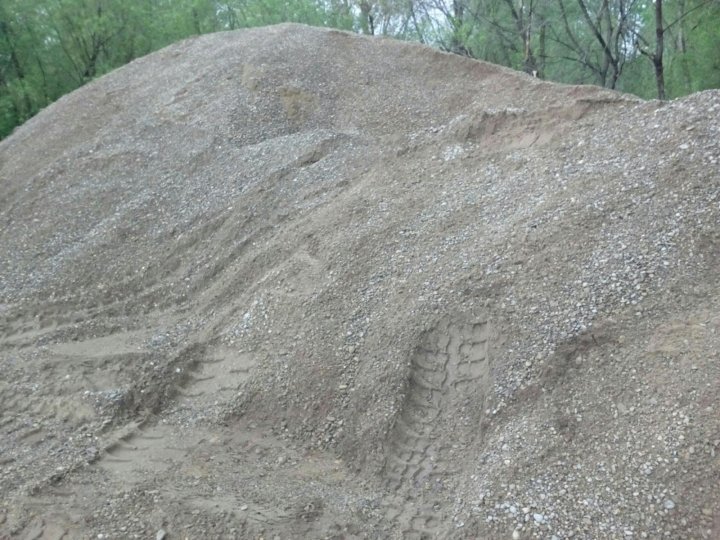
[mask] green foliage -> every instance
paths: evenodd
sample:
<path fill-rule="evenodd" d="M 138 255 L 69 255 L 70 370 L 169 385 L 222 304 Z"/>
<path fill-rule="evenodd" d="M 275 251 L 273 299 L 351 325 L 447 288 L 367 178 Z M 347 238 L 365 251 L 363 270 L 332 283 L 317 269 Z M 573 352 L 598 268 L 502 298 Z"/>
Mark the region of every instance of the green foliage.
<path fill-rule="evenodd" d="M 527 71 L 541 77 L 562 82 L 599 84 L 648 97 L 657 96 L 655 72 L 651 54 L 655 49 L 654 1 L 634 0 L 0 0 L 0 138 L 60 96 L 133 59 L 191 35 L 286 22 L 296 22 L 392 36 L 427 43 L 446 50 Z M 675 97 L 699 90 L 720 87 L 720 2 L 716 0 L 665 0 L 663 8 L 665 86 L 667 97 Z"/>

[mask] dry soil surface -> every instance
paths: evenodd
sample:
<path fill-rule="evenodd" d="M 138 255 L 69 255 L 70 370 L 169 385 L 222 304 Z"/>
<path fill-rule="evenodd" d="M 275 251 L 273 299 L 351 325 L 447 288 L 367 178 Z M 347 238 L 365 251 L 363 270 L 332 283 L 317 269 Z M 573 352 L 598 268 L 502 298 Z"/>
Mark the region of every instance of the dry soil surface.
<path fill-rule="evenodd" d="M 27 539 L 88 538 L 243 538 L 720 539 L 720 93 L 709 91 L 668 103 L 647 102 L 598 88 L 550 84 L 503 68 L 438 52 L 423 46 L 292 25 L 193 38 L 144 57 L 60 99 L 0 144 L 0 537 Z"/>

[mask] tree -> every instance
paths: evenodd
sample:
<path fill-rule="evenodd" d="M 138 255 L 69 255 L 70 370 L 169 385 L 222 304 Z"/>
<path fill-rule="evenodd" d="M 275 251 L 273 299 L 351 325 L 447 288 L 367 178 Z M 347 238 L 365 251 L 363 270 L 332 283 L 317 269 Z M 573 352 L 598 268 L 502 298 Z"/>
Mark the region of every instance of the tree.
<path fill-rule="evenodd" d="M 658 99 L 663 100 L 666 98 L 663 58 L 664 54 L 664 36 L 665 30 L 663 20 L 663 0 L 654 0 L 655 24 L 655 49 L 653 52 L 639 44 L 639 41 L 635 41 L 640 53 L 650 59 L 653 65 L 655 74 Z M 648 41 L 643 38 L 641 34 L 636 35 L 647 45 Z"/>
<path fill-rule="evenodd" d="M 693 19 L 693 14 L 704 11 L 718 15 L 718 4 L 712 0 L 704 0 L 700 1 L 684 0 L 678 1 L 668 23 L 665 17 L 663 0 L 654 0 L 652 24 L 643 25 L 635 34 L 635 44 L 640 54 L 649 59 L 653 67 L 658 99 L 666 99 L 665 68 L 666 44 L 666 34 L 670 34 L 672 39 L 670 43 L 675 46 L 674 52 L 680 65 L 680 72 L 675 74 L 679 85 L 683 85 L 687 91 L 692 91 L 693 84 L 691 71 L 688 59 L 689 36 L 704 23 L 703 19 Z M 645 37 L 644 28 L 653 26 L 654 30 L 654 37 Z M 711 56 L 718 57 L 711 52 Z"/>

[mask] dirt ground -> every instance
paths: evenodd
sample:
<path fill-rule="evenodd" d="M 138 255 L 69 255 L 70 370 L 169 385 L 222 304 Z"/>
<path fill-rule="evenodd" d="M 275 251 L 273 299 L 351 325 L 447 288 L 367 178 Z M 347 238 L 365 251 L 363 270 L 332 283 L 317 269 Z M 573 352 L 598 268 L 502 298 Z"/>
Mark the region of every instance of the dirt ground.
<path fill-rule="evenodd" d="M 289 24 L 189 39 L 131 63 L 57 101 L 0 144 L 0 538 L 479 539 L 720 539 L 720 92 L 708 91 L 668 103 L 648 102 L 598 88 L 556 85 L 492 65 L 442 53 L 423 46 Z"/>

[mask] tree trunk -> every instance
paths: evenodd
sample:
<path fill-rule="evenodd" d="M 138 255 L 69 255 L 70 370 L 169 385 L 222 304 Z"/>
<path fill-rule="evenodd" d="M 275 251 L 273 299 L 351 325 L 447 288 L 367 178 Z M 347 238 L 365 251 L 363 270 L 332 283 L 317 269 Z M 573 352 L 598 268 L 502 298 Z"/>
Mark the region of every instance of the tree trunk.
<path fill-rule="evenodd" d="M 600 76 L 604 81 L 604 86 L 607 81 L 607 69 L 609 65 L 611 73 L 609 88 L 614 89 L 620 74 L 620 69 L 619 60 L 615 58 L 610 48 L 608 43 L 601 33 L 601 27 L 593 21 L 584 0 L 577 0 L 582 14 L 585 21 L 588 26 L 603 50 L 605 66 L 603 72 Z M 609 9 L 606 0 L 601 8 L 602 10 Z M 603 14 L 603 13 L 598 16 L 598 22 Z"/>
<path fill-rule="evenodd" d="M 532 32 L 531 26 L 533 14 L 533 6 L 531 2 L 529 7 L 530 11 L 527 17 L 527 23 L 525 19 L 525 14 L 523 10 L 524 7 L 521 3 L 520 10 L 516 9 L 513 0 L 504 0 L 509 8 L 516 27 L 517 32 L 523 44 L 523 69 L 526 73 L 536 75 L 538 70 L 536 60 L 531 46 Z"/>
<path fill-rule="evenodd" d="M 539 55 L 537 71 L 537 78 L 544 78 L 544 74 L 546 55 L 546 29 L 547 21 L 542 17 L 540 24 L 539 47 Z"/>
<path fill-rule="evenodd" d="M 654 66 L 658 95 L 658 99 L 662 100 L 666 100 L 664 74 L 663 58 L 664 50 L 664 32 L 662 6 L 662 0 L 655 0 L 656 38 L 656 50 L 652 59 Z"/>
<path fill-rule="evenodd" d="M 362 16 L 361 23 L 362 29 L 364 34 L 370 35 L 375 35 L 374 18 L 372 12 L 372 5 L 366 0 L 362 0 L 359 5 Z"/>
<path fill-rule="evenodd" d="M 33 108 L 31 100 L 27 88 L 24 69 L 20 61 L 15 44 L 10 38 L 12 34 L 12 30 L 8 24 L 3 21 L 0 24 L 0 30 L 4 35 L 9 51 L 10 62 L 15 72 L 16 78 L 19 82 L 22 93 L 23 106 L 26 108 L 18 117 L 25 118 L 32 114 Z M 19 110 L 16 104 L 16 110 Z"/>
<path fill-rule="evenodd" d="M 452 19 L 453 33 L 450 45 L 450 50 L 454 53 L 466 56 L 470 56 L 461 34 L 464 23 L 464 0 L 453 0 L 452 4 L 453 8 L 453 15 Z"/>
<path fill-rule="evenodd" d="M 678 4 L 680 16 L 682 17 L 679 22 L 679 27 L 677 41 L 677 48 L 680 53 L 681 72 L 684 86 L 685 86 L 684 93 L 690 93 L 693 89 L 692 77 L 687 55 L 688 53 L 688 32 L 687 32 L 685 16 L 686 12 L 686 0 L 680 0 Z"/>

